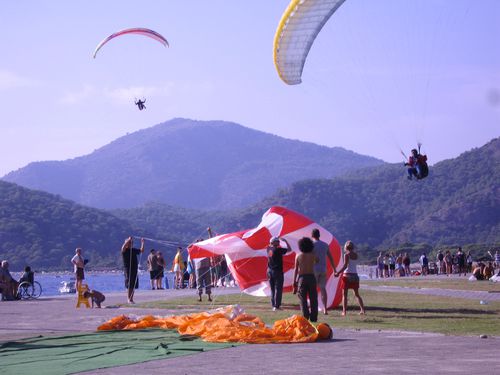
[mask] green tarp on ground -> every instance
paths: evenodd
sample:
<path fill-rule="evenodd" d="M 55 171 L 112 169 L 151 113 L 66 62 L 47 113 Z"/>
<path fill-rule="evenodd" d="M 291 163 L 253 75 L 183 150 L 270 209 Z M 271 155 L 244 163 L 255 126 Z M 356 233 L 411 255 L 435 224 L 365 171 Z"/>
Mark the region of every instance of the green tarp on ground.
<path fill-rule="evenodd" d="M 228 343 L 208 343 L 191 336 L 181 336 L 176 331 L 170 330 L 148 329 L 150 330 L 118 331 L 107 331 L 85 334 L 77 334 L 68 336 L 48 337 L 39 337 L 7 342 L 0 344 L 0 374 L 34 374 L 38 375 L 49 374 L 53 375 L 62 374 L 68 374 L 96 369 L 125 365 L 192 354 L 210 350 L 230 347 L 236 345 Z"/>

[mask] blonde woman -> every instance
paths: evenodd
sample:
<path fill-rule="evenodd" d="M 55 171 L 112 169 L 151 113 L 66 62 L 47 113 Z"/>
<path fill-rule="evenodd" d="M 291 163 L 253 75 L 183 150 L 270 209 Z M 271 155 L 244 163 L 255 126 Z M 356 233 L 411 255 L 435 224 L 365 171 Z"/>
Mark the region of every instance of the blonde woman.
<path fill-rule="evenodd" d="M 174 288 L 178 289 L 182 288 L 183 281 L 184 267 L 184 261 L 182 255 L 182 247 L 178 247 L 177 252 L 174 258 L 173 263 L 172 271 L 175 273 L 174 280 Z"/>
<path fill-rule="evenodd" d="M 348 290 L 352 288 L 354 292 L 360 307 L 360 316 L 365 314 L 364 304 L 359 292 L 359 277 L 357 271 L 357 267 L 358 255 L 355 251 L 355 247 L 352 241 L 347 241 L 344 246 L 344 263 L 341 269 L 335 273 L 335 278 L 342 274 L 343 296 L 342 304 L 343 308 L 342 316 L 346 316 L 347 312 L 348 296 Z"/>

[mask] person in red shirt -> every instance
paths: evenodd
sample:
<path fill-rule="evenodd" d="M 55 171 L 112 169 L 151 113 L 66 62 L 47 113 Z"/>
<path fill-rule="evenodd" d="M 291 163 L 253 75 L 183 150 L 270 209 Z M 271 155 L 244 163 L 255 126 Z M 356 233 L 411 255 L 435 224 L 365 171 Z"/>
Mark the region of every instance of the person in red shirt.
<path fill-rule="evenodd" d="M 414 176 L 417 179 L 421 179 L 427 177 L 428 174 L 427 157 L 426 155 L 422 155 L 415 149 L 411 149 L 411 155 L 405 165 L 409 167 L 407 171 L 408 173 L 408 180 L 412 180 Z"/>

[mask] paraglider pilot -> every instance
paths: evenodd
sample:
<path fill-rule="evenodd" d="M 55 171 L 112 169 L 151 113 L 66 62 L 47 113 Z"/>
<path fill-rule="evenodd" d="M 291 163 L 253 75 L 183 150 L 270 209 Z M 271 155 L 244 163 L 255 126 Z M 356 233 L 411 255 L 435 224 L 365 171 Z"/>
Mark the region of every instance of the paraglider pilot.
<path fill-rule="evenodd" d="M 407 171 L 408 173 L 408 180 L 412 180 L 414 176 L 417 179 L 421 179 L 426 177 L 428 173 L 427 160 L 427 155 L 422 155 L 415 149 L 411 149 L 411 155 L 408 160 L 404 165 L 409 167 Z"/>
<path fill-rule="evenodd" d="M 141 99 L 137 100 L 136 99 L 135 103 L 141 111 L 144 109 L 146 109 L 146 106 L 144 104 L 146 101 L 146 99 L 140 100 Z"/>

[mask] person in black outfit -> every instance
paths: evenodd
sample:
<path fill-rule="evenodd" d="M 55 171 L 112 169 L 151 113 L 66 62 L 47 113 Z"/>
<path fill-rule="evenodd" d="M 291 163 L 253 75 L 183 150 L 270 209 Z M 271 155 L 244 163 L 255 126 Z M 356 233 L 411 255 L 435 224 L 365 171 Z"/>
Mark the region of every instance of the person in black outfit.
<path fill-rule="evenodd" d="M 268 275 L 271 291 L 271 300 L 273 311 L 279 310 L 281 305 L 284 279 L 283 266 L 283 255 L 284 255 L 291 250 L 291 246 L 286 239 L 278 237 L 274 237 L 270 239 L 270 244 L 267 249 L 268 260 L 268 264 L 267 277 Z M 280 240 L 286 243 L 287 247 L 286 249 L 280 246 Z"/>
<path fill-rule="evenodd" d="M 133 304 L 135 303 L 133 299 L 134 294 L 135 290 L 139 287 L 138 275 L 138 256 L 144 252 L 144 238 L 141 238 L 141 248 L 139 249 L 133 247 L 133 236 L 127 238 L 122 246 L 121 252 L 124 266 L 125 280 L 125 286 L 128 291 L 128 303 Z"/>
<path fill-rule="evenodd" d="M 144 109 L 146 109 L 145 103 L 146 101 L 146 99 L 140 100 L 139 98 L 138 102 L 136 99 L 135 103 L 141 111 Z"/>

